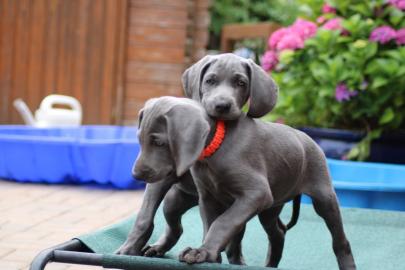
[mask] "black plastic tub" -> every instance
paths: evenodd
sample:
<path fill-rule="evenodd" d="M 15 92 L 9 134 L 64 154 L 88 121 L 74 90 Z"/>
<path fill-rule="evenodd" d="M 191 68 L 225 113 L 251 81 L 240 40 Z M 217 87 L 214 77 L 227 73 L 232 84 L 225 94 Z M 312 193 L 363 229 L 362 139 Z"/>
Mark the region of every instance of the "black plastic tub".
<path fill-rule="evenodd" d="M 323 150 L 328 158 L 340 159 L 344 159 L 345 155 L 349 152 L 351 148 L 357 144 L 360 140 L 364 138 L 365 134 L 364 132 L 360 132 L 345 130 L 321 128 L 304 127 L 299 129 L 307 134 L 317 142 Z M 384 134 L 379 138 L 372 141 L 370 152 L 370 155 L 367 161 L 384 163 L 405 164 L 405 131 L 397 132 L 396 133 Z"/>

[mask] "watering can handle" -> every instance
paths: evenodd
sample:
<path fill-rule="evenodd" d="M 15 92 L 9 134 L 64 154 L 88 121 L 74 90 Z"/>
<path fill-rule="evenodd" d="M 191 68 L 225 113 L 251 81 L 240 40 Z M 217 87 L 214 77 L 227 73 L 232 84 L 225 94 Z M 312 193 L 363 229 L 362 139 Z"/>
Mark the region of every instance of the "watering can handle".
<path fill-rule="evenodd" d="M 40 109 L 43 110 L 48 110 L 53 108 L 51 107 L 55 104 L 63 105 L 67 105 L 71 107 L 74 111 L 82 112 L 82 109 L 79 101 L 76 99 L 72 97 L 63 95 L 50 95 L 46 97 L 45 97 L 41 103 L 40 105 Z"/>

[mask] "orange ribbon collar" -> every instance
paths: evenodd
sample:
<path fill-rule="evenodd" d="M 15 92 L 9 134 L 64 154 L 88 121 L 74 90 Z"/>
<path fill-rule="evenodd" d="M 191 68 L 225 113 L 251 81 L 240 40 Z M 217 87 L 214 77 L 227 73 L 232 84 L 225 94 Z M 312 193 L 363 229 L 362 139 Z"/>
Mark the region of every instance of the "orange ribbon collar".
<path fill-rule="evenodd" d="M 222 143 L 224 139 L 226 130 L 224 121 L 220 120 L 218 120 L 216 124 L 216 130 L 213 138 L 209 144 L 209 145 L 205 147 L 201 154 L 199 158 L 199 160 L 203 160 L 203 159 L 211 156 L 218 150 Z"/>

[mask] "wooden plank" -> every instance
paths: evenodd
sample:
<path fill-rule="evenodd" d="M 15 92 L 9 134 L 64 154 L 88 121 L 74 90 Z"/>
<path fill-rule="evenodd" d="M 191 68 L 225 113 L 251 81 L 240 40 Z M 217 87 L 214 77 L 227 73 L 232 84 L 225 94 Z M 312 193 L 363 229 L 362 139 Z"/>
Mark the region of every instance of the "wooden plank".
<path fill-rule="evenodd" d="M 75 11 L 77 14 L 77 26 L 74 32 L 73 37 L 75 44 L 75 54 L 73 64 L 73 71 L 71 81 L 72 95 L 80 101 L 83 106 L 85 102 L 86 86 L 85 88 L 86 78 L 86 62 L 87 40 L 87 34 L 90 17 L 89 16 L 89 12 L 92 6 L 92 0 L 84 0 L 76 2 Z"/>
<path fill-rule="evenodd" d="M 117 40 L 119 44 L 115 53 L 116 57 L 116 63 L 115 90 L 116 94 L 115 99 L 115 103 L 113 106 L 113 124 L 123 124 L 123 120 L 124 104 L 123 104 L 125 89 L 125 77 L 126 73 L 127 49 L 128 27 L 129 17 L 128 19 L 129 9 L 129 5 L 128 0 L 119 0 L 119 17 L 120 19 L 117 25 Z"/>
<path fill-rule="evenodd" d="M 74 60 L 76 56 L 76 40 L 74 34 L 76 30 L 77 26 L 78 13 L 76 11 L 76 5 L 81 2 L 76 0 L 77 1 L 69 1 L 67 8 L 66 6 L 67 12 L 67 16 L 64 20 L 68 21 L 67 32 L 65 36 L 64 45 L 66 49 L 65 53 L 66 57 L 66 65 L 65 69 L 66 71 L 64 75 L 65 79 L 63 83 L 67 95 L 73 96 L 72 84 L 73 70 L 73 66 Z"/>
<path fill-rule="evenodd" d="M 43 64 L 45 52 L 44 47 L 45 43 L 43 42 L 45 33 L 46 19 L 45 14 L 46 4 L 46 0 L 38 0 L 34 2 L 31 8 L 32 14 L 29 24 L 28 24 L 31 37 L 31 40 L 29 44 L 29 50 L 28 54 L 29 58 L 28 62 L 27 79 L 27 93 L 26 98 L 32 106 L 33 109 L 39 106 L 41 100 L 44 98 L 43 93 Z"/>
<path fill-rule="evenodd" d="M 114 67 L 116 56 L 114 53 L 117 45 L 116 34 L 119 12 L 117 2 L 110 1 L 106 1 L 104 6 L 105 12 L 103 21 L 109 22 L 105 24 L 103 41 L 104 45 L 103 52 L 103 60 L 102 67 L 103 67 L 101 79 L 102 80 L 100 105 L 102 109 L 100 111 L 100 122 L 104 124 L 111 123 L 112 115 L 112 102 L 114 98 L 114 89 L 113 84 L 115 73 Z"/>
<path fill-rule="evenodd" d="M 16 2 L 10 0 L 4 1 L 0 5 L 0 93 L 0 124 L 4 124 L 8 123 L 11 117 L 11 114 L 14 109 L 11 102 L 12 80 L 14 38 Z"/>
<path fill-rule="evenodd" d="M 43 86 L 42 95 L 45 96 L 49 94 L 54 93 L 56 89 L 57 67 L 58 50 L 59 46 L 58 41 L 58 27 L 60 20 L 60 14 L 62 3 L 62 1 L 54 0 L 48 0 L 46 4 L 47 4 L 47 10 L 46 37 L 45 41 L 46 50 L 44 64 L 44 82 Z"/>
<path fill-rule="evenodd" d="M 85 75 L 86 78 L 85 89 L 86 94 L 84 104 L 85 112 L 84 116 L 86 122 L 92 124 L 97 123 L 101 104 L 99 90 L 102 72 L 101 61 L 103 46 L 102 42 L 103 40 L 103 13 L 105 9 L 100 1 L 96 4 L 93 5 L 89 12 L 90 19 L 87 34 L 86 62 Z"/>
<path fill-rule="evenodd" d="M 30 42 L 30 36 L 29 29 L 27 26 L 30 20 L 30 9 L 31 1 L 19 1 L 17 4 L 16 23 L 15 28 L 14 44 L 13 59 L 14 64 L 13 67 L 13 73 L 12 77 L 13 87 L 11 94 L 11 102 L 17 98 L 24 98 L 31 110 L 35 109 L 34 108 L 30 101 L 26 99 L 27 95 L 27 91 L 28 57 L 28 50 Z M 14 123 L 22 123 L 22 119 L 17 113 L 13 111 L 11 115 L 11 121 Z"/>
<path fill-rule="evenodd" d="M 68 55 L 68 51 L 69 29 L 69 24 L 71 24 L 73 18 L 70 18 L 70 4 L 74 1 L 61 1 L 60 12 L 60 18 L 58 26 L 58 49 L 57 56 L 58 54 L 57 60 L 56 89 L 56 93 L 60 94 L 69 95 L 69 90 L 67 89 L 67 85 Z"/>

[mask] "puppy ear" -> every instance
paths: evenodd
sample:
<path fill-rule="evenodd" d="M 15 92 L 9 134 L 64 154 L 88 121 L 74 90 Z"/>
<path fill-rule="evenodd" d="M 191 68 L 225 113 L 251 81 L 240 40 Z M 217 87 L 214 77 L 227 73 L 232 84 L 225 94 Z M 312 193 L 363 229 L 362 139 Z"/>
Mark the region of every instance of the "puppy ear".
<path fill-rule="evenodd" d="M 141 109 L 138 113 L 138 130 L 140 128 L 143 117 L 143 115 L 144 109 Z"/>
<path fill-rule="evenodd" d="M 165 116 L 167 127 L 167 131 L 170 149 L 174 159 L 176 168 L 176 175 L 179 177 L 185 173 L 198 159 L 204 147 L 210 128 L 208 123 L 205 119 L 202 112 L 188 108 L 184 106 L 176 106 L 167 112 Z"/>
<path fill-rule="evenodd" d="M 248 63 L 250 75 L 250 100 L 249 109 L 247 114 L 249 117 L 256 118 L 262 117 L 273 109 L 277 101 L 278 93 L 278 87 L 274 80 L 259 66 L 251 60 L 249 60 Z"/>
<path fill-rule="evenodd" d="M 186 97 L 199 101 L 200 99 L 200 91 L 201 87 L 202 79 L 205 73 L 209 66 L 215 58 L 214 56 L 207 55 L 187 69 L 184 72 L 182 76 L 182 81 L 184 93 Z"/>

